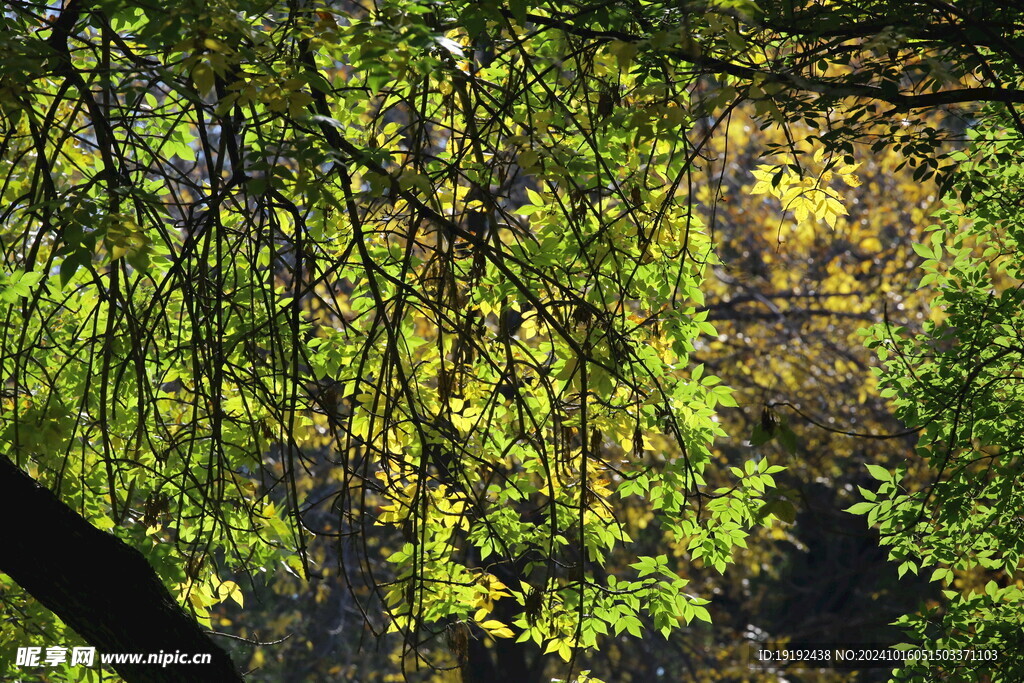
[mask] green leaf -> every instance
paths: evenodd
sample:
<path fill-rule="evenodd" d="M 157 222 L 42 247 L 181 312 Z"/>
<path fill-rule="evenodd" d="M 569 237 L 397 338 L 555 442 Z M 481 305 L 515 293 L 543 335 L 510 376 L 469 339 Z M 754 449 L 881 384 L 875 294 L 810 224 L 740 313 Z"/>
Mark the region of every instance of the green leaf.
<path fill-rule="evenodd" d="M 866 466 L 870 474 L 874 479 L 885 482 L 893 481 L 893 474 L 889 470 L 879 465 L 867 464 Z"/>
<path fill-rule="evenodd" d="M 919 256 L 926 259 L 931 259 L 935 258 L 931 249 L 927 246 L 923 244 L 915 243 L 911 245 L 915 253 Z"/>

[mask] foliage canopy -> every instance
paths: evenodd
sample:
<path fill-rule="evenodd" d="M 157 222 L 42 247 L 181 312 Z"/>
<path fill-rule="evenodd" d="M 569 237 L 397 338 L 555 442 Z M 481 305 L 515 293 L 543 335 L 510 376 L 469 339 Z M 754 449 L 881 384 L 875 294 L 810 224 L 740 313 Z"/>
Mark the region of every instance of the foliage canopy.
<path fill-rule="evenodd" d="M 835 188 L 858 185 L 858 144 L 902 151 L 918 179 L 957 183 L 935 151 L 950 131 L 912 112 L 955 104 L 1019 103 L 1017 10 L 974 2 L 619 2 L 595 4 L 389 0 L 374 3 L 182 2 L 170 8 L 117 0 L 69 0 L 58 12 L 32 2 L 11 2 L 0 20 L 3 208 L 0 361 L 5 381 L 0 428 L 10 458 L 90 522 L 134 544 L 203 624 L 216 603 L 245 600 L 237 576 L 280 564 L 304 577 L 325 575 L 309 544 L 334 539 L 344 581 L 371 586 L 365 610 L 383 609 L 409 651 L 409 666 L 465 664 L 487 642 L 500 670 L 506 641 L 529 642 L 569 663 L 606 634 L 639 633 L 646 622 L 665 635 L 692 621 L 710 621 L 707 596 L 692 594 L 667 554 L 637 552 L 622 511 L 639 505 L 685 549 L 687 561 L 724 571 L 755 526 L 792 516 L 792 506 L 764 499 L 782 468 L 753 450 L 728 469 L 711 458 L 720 408 L 737 405 L 730 390 L 695 357 L 698 339 L 717 336 L 704 295 L 707 272 L 719 263 L 711 242 L 724 169 L 708 151 L 742 105 L 762 127 L 782 130 L 771 163 L 757 168 L 751 194 L 773 198 L 802 230 L 834 228 L 848 212 Z M 953 356 L 947 372 L 964 378 L 964 358 Z M 328 484 L 309 485 L 305 472 L 329 473 Z M 431 649 L 439 638 L 450 644 L 453 660 Z M 369 560 L 382 552 L 388 570 Z"/>

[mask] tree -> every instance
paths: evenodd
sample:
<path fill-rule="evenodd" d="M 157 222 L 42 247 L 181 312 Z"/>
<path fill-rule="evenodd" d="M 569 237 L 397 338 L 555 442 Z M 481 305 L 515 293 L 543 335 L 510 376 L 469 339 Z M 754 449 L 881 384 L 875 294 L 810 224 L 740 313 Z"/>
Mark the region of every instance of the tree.
<path fill-rule="evenodd" d="M 26 237 L 12 250 L 5 368 L 12 379 L 6 433 L 17 459 L 94 521 L 135 541 L 204 621 L 209 605 L 238 591 L 222 574 L 226 566 L 265 567 L 278 554 L 304 574 L 310 512 L 320 503 L 297 496 L 296 473 L 310 455 L 301 448 L 329 436 L 345 479 L 333 495 L 340 534 L 365 534 L 373 523 L 394 526 L 405 542 L 390 554 L 395 576 L 380 588 L 392 622 L 413 646 L 448 631 L 472 640 L 525 635 L 567 659 L 612 627 L 639 633 L 641 609 L 664 631 L 707 612 L 660 557 L 640 557 L 637 577 L 604 576 L 602 559 L 616 543 L 628 542 L 606 498 L 645 493 L 663 518 L 720 568 L 754 521 L 757 499 L 773 472 L 766 462 L 749 464 L 741 485 L 710 497 L 699 489 L 717 403 L 730 400 L 715 378 L 686 370 L 692 337 L 711 328 L 693 310 L 708 245 L 673 194 L 650 196 L 634 170 L 613 173 L 599 151 L 618 144 L 627 170 L 654 154 L 681 170 L 685 157 L 666 125 L 635 136 L 587 111 L 589 95 L 546 64 L 558 44 L 546 38 L 525 52 L 524 35 L 499 13 L 478 21 L 503 21 L 526 56 L 488 74 L 513 95 L 525 77 L 528 89 L 508 102 L 495 101 L 463 75 L 461 34 L 413 3 L 338 25 L 333 16 L 296 11 L 266 15 L 278 35 L 228 12 L 189 7 L 158 20 L 131 6 L 89 8 L 72 2 L 41 40 L 15 30 L 12 52 L 37 75 L 9 106 L 11 160 L 31 154 L 36 173 L 9 172 L 13 227 Z M 680 456 L 646 463 L 644 436 L 666 433 Z M 609 221 L 604 211 L 636 212 L 638 204 L 650 216 Z M 477 117 L 497 106 L 505 111 L 492 125 Z M 513 187 L 525 169 L 537 189 Z M 24 6 L 11 23 L 38 22 Z"/>
<path fill-rule="evenodd" d="M 843 510 L 860 500 L 856 487 L 870 485 L 865 463 L 895 468 L 912 445 L 913 435 L 865 439 L 862 435 L 898 435 L 905 431 L 870 380 L 871 353 L 856 330 L 884 317 L 917 330 L 928 314 L 926 292 L 918 290 L 913 246 L 935 201 L 936 187 L 916 182 L 899 153 L 857 151 L 852 175 L 823 176 L 819 188 L 842 200 L 843 210 L 831 223 L 808 214 L 801 218 L 770 192 L 752 191 L 779 168 L 763 155 L 766 144 L 786 141 L 778 127 L 762 131 L 741 111 L 736 111 L 728 125 L 729 136 L 711 142 L 709 154 L 721 170 L 722 186 L 706 190 L 725 199 L 714 204 L 714 237 L 723 262 L 705 284 L 709 317 L 720 334 L 701 341 L 697 357 L 734 389 L 739 409 L 720 411 L 719 420 L 729 437 L 716 440 L 716 457 L 730 463 L 755 449 L 788 469 L 776 477 L 779 487 L 767 495 L 768 509 L 778 510 L 784 522 L 757 531 L 726 576 L 699 578 L 703 593 L 717 596 L 709 606 L 713 619 L 712 634 L 687 633 L 691 642 L 702 636 L 707 644 L 688 653 L 696 671 L 685 680 L 714 680 L 715 675 L 749 676 L 746 652 L 750 640 L 852 643 L 899 643 L 902 632 L 887 625 L 929 596 L 927 581 L 886 562 L 876 534 Z M 811 179 L 819 178 L 810 144 L 802 158 Z M 822 680 L 848 680 L 850 671 L 824 672 Z M 921 125 L 949 129 L 937 116 Z M 802 141 L 801 126 L 792 126 L 794 138 Z M 649 661 L 665 661 L 666 657 L 648 652 Z M 634 647 L 657 648 L 657 642 Z"/>
<path fill-rule="evenodd" d="M 885 365 L 878 371 L 884 395 L 891 397 L 906 424 L 920 434 L 915 456 L 930 466 L 930 479 L 923 487 L 906 481 L 906 464 L 893 471 L 872 469 L 878 490 L 861 489 L 865 500 L 852 507 L 880 529 L 891 558 L 943 587 L 944 601 L 907 616 L 902 623 L 917 641 L 930 649 L 969 650 L 972 654 L 957 661 L 911 663 L 900 671 L 900 680 L 929 680 L 940 674 L 980 680 L 1011 681 L 1022 676 L 1020 537 L 1021 479 L 1019 412 L 1020 318 L 1020 231 L 1017 207 L 1020 185 L 1021 132 L 1004 112 L 993 111 L 973 130 L 971 147 L 952 156 L 959 165 L 952 196 L 928 234 L 915 248 L 924 259 L 921 284 L 933 286 L 932 306 L 941 314 L 914 337 L 898 326 L 875 326 L 869 342 Z"/>
<path fill-rule="evenodd" d="M 711 456 L 716 407 L 734 405 L 730 391 L 693 358 L 697 338 L 714 333 L 701 287 L 714 256 L 696 190 L 715 181 L 701 155 L 729 112 L 749 100 L 763 126 L 814 125 L 821 172 L 844 173 L 850 152 L 881 107 L 900 112 L 959 103 L 1024 101 L 1024 94 L 996 78 L 1015 63 L 1013 10 L 960 4 L 864 2 L 842 6 L 769 2 L 554 4 L 389 1 L 363 6 L 191 2 L 155 13 L 143 3 L 70 1 L 52 18 L 45 7 L 16 1 L 3 16 L 4 232 L 3 434 L 13 461 L 89 521 L 136 546 L 205 626 L 211 605 L 243 594 L 228 572 L 285 564 L 305 578 L 320 572 L 307 551 L 313 535 L 387 547 L 391 571 L 377 576 L 364 558 L 361 569 L 408 648 L 408 665 L 461 666 L 464 674 L 523 679 L 541 668 L 540 651 L 556 653 L 576 672 L 576 654 L 609 633 L 639 633 L 645 621 L 663 634 L 710 613 L 662 553 L 642 554 L 610 572 L 610 562 L 636 547 L 619 518 L 624 504 L 644 507 L 686 547 L 687 557 L 723 571 L 754 527 L 786 512 L 763 503 L 779 467 L 755 453 L 721 473 Z M 791 165 L 765 179 L 766 187 L 792 189 L 807 214 L 833 224 L 840 209 L 811 183 L 796 143 L 788 143 Z M 930 153 L 943 131 L 924 128 L 908 141 L 897 124 L 878 139 L 907 153 L 925 179 L 939 166 Z M 300 490 L 301 471 L 319 466 L 337 473 L 333 490 Z M 524 658 L 512 639 L 540 646 Z M 437 640 L 452 642 L 452 655 L 438 654 Z"/>
<path fill-rule="evenodd" d="M 193 618 L 182 610 L 141 555 L 112 535 L 101 532 L 42 488 L 5 458 L 0 461 L 6 494 L 0 503 L 0 511 L 6 519 L 17 519 L 27 507 L 37 519 L 32 525 L 11 525 L 4 535 L 5 553 L 0 568 L 40 602 L 58 612 L 71 628 L 105 652 L 118 652 L 142 649 L 148 652 L 175 651 L 209 654 L 211 663 L 192 679 L 216 681 L 242 680 L 228 655 L 203 633 Z M 118 662 L 112 666 L 128 680 L 172 682 L 184 675 L 179 666 L 151 666 Z M 102 558 L 102 564 L 85 560 L 90 556 Z M 41 529 L 57 530 L 52 534 L 40 533 Z M 66 569 L 70 563 L 77 563 L 73 572 Z M 134 586 L 130 592 L 123 591 L 126 585 Z"/>

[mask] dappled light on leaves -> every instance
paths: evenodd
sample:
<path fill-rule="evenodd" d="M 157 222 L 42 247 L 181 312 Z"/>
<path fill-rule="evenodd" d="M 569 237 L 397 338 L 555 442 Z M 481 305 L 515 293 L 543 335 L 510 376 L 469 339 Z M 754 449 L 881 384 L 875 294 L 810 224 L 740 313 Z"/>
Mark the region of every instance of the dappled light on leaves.
<path fill-rule="evenodd" d="M 1015 140 L 950 156 L 988 106 L 1019 105 L 1016 14 L 1010 8 L 941 3 L 736 1 L 571 3 L 386 0 L 374 3 L 188 2 L 157 10 L 134 3 L 69 1 L 58 8 L 13 1 L 0 19 L 2 270 L 0 274 L 0 434 L 7 458 L 91 524 L 135 546 L 195 622 L 232 636 L 257 677 L 467 680 L 638 680 L 667 665 L 697 680 L 737 674 L 739 644 L 765 636 L 794 636 L 813 627 L 770 598 L 772 586 L 838 564 L 814 527 L 815 511 L 850 504 L 880 528 L 905 577 L 935 560 L 970 576 L 971 564 L 946 558 L 948 538 L 901 537 L 882 512 L 953 500 L 948 483 L 925 486 L 937 452 L 967 448 L 957 429 L 920 419 L 943 391 L 914 390 L 1012 369 L 1014 289 L 982 304 L 990 260 L 1016 247 L 1009 220 L 981 202 L 1012 181 L 957 175 L 1016 154 Z M 31 642 L 50 643 L 68 632 L 6 580 L 0 586 L 5 616 Z M 1008 521 L 988 507 L 995 492 L 930 509 L 1012 550 L 1007 533 L 977 529 L 978 519 Z M 974 367 L 950 340 L 970 327 L 959 319 L 990 307 L 1009 319 L 993 324 Z M 984 462 L 1003 463 L 1009 444 L 963 466 L 988 486 L 1010 486 L 1012 466 L 989 481 Z M 890 397 L 905 423 L 925 432 L 917 462 L 894 468 L 916 441 L 889 413 Z M 955 237 L 953 189 L 967 206 L 975 234 Z M 874 572 L 873 536 L 847 545 Z M 973 423 L 995 445 L 996 416 L 978 413 Z M 901 375 L 911 357 L 921 360 L 930 383 Z M 857 329 L 874 325 L 868 338 L 884 366 L 878 373 Z M 983 398 L 1014 403 L 1004 382 Z M 326 627 L 287 641 L 306 622 Z M 1022 127 L 1012 107 L 1001 125 Z M 937 211 L 944 228 L 922 231 Z M 950 283 L 971 284 L 959 299 Z"/>

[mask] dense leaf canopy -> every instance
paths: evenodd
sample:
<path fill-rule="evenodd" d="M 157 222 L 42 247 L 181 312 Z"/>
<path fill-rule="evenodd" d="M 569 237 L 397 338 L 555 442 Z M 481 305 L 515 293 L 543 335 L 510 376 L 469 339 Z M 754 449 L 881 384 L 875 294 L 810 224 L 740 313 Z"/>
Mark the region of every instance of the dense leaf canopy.
<path fill-rule="evenodd" d="M 205 627 L 228 600 L 242 606 L 270 571 L 343 584 L 372 633 L 398 632 L 397 671 L 461 669 L 464 680 L 535 680 L 551 667 L 578 680 L 585 656 L 619 634 L 663 633 L 713 620 L 703 570 L 722 572 L 798 513 L 800 492 L 775 488 L 785 454 L 803 451 L 789 421 L 856 434 L 806 406 L 805 387 L 833 381 L 873 406 L 868 427 L 925 439 L 907 468 L 871 463 L 883 487 L 853 508 L 879 529 L 905 574 L 938 564 L 934 580 L 976 568 L 1001 573 L 987 591 L 997 610 L 1018 600 L 1017 458 L 1005 407 L 1015 405 L 1017 255 L 1013 224 L 1016 171 L 993 170 L 1018 159 L 1022 12 L 1009 2 L 696 2 L 303 2 L 68 0 L 61 8 L 16 0 L 0 16 L 2 325 L 0 433 L 6 456 L 85 520 L 138 548 L 171 591 Z M 899 340 L 884 304 L 862 294 L 893 281 L 907 287 L 910 230 L 872 190 L 902 171 L 916 184 L 905 211 L 919 225 L 946 192 L 945 220 L 915 250 L 948 320 L 923 321 L 925 338 Z M 1019 624 L 951 594 L 941 638 L 915 616 L 906 620 L 927 642 L 1000 644 Z M 779 320 L 773 339 L 814 346 L 809 362 L 731 358 L 746 315 Z M 59 638 L 61 625 L 1 576 L 5 615 L 21 628 L 3 635 L 4 646 Z M 911 431 L 900 433 L 865 376 L 866 357 L 836 318 L 881 323 L 871 341 L 886 362 L 877 379 Z M 833 464 L 810 467 L 811 477 L 854 489 Z M 971 128 L 975 146 L 949 156 Z M 744 214 L 765 217 L 744 234 Z"/>

